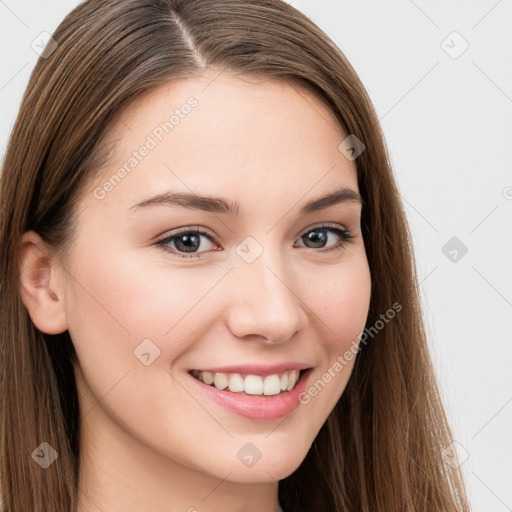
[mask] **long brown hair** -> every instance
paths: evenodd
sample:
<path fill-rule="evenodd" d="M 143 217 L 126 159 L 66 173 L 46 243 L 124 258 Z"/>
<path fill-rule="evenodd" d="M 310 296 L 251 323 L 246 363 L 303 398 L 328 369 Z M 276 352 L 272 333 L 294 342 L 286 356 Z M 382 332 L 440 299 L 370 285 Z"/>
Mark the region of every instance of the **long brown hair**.
<path fill-rule="evenodd" d="M 164 84 L 192 76 L 209 67 L 241 75 L 254 75 L 297 82 L 311 89 L 332 110 L 344 134 L 356 136 L 366 147 L 356 160 L 359 189 L 364 202 L 361 224 L 372 280 L 368 328 L 383 324 L 363 342 L 346 388 L 298 469 L 279 483 L 279 500 L 286 511 L 382 512 L 462 512 L 470 510 L 460 469 L 443 461 L 443 451 L 452 440 L 427 345 L 410 234 L 384 140 L 374 108 L 354 69 L 333 42 L 306 16 L 281 0 L 87 0 L 75 8 L 52 34 L 57 46 L 49 45 L 32 72 L 8 145 L 1 177 L 0 200 L 1 327 L 0 332 L 1 388 L 1 491 L 6 512 L 76 510 L 79 461 L 79 436 L 78 399 L 72 364 L 75 353 L 68 331 L 58 335 L 45 335 L 34 326 L 20 296 L 20 238 L 26 230 L 35 230 L 55 253 L 65 254 L 74 233 L 75 201 L 109 158 L 104 136 L 125 107 L 142 94 Z M 57 450 L 59 458 L 45 470 L 33 461 L 32 453 L 44 441 Z M 394 303 L 401 306 L 399 314 L 384 324 L 380 318 Z"/>

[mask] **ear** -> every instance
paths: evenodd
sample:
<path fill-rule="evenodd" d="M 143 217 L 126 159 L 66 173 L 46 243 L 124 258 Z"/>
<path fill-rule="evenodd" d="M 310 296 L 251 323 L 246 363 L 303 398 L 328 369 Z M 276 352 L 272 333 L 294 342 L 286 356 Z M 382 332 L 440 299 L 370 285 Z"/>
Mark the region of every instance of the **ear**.
<path fill-rule="evenodd" d="M 23 234 L 21 244 L 20 266 L 21 296 L 23 301 L 35 326 L 41 331 L 48 334 L 59 334 L 68 328 L 63 298 L 62 268 L 58 266 L 56 261 L 52 261 L 49 256 L 50 252 L 42 239 L 36 232 L 31 230 Z"/>

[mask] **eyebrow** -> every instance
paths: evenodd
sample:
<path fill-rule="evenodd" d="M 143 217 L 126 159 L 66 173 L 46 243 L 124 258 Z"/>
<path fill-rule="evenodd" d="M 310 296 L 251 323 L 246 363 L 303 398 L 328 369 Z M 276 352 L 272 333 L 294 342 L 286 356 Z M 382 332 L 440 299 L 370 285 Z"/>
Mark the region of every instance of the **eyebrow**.
<path fill-rule="evenodd" d="M 134 210 L 138 210 L 150 206 L 160 205 L 171 206 L 178 206 L 212 213 L 236 216 L 240 215 L 240 205 L 238 201 L 233 202 L 224 198 L 208 196 L 201 196 L 191 193 L 168 191 L 147 199 L 129 208 L 127 211 Z M 311 200 L 301 207 L 298 215 L 302 216 L 326 209 L 331 206 L 343 203 L 359 203 L 364 206 L 364 202 L 360 194 L 352 189 L 345 187 L 339 187 L 327 195 Z"/>

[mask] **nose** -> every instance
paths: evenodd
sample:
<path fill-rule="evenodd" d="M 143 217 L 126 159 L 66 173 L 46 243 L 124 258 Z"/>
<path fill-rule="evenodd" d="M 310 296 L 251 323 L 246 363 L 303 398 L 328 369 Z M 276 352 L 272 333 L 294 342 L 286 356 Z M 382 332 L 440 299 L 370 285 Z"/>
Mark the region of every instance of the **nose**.
<path fill-rule="evenodd" d="M 228 316 L 228 325 L 232 333 L 240 339 L 258 339 L 268 344 L 284 343 L 306 326 L 307 317 L 304 311 L 302 301 L 294 287 L 290 272 L 285 271 L 281 255 L 272 256 L 267 250 L 258 258 L 250 264 L 242 260 L 237 262 L 229 278 L 229 286 L 230 304 Z"/>

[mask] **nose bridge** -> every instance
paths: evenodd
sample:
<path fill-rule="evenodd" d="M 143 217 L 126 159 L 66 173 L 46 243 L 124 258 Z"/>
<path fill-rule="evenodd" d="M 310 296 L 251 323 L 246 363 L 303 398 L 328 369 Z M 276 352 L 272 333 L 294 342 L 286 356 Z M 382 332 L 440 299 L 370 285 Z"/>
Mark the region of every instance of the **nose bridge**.
<path fill-rule="evenodd" d="M 252 261 L 247 255 L 252 251 L 258 251 L 257 245 L 248 245 L 240 244 L 240 248 L 250 249 L 245 252 L 239 252 L 239 256 L 235 260 L 235 268 L 232 274 L 233 298 L 229 319 L 231 331 L 239 337 L 254 335 L 264 336 L 268 342 L 280 342 L 285 341 L 301 328 L 301 302 L 293 286 L 293 280 L 289 279 L 290 274 L 285 255 L 276 247 L 260 247 L 258 256 Z"/>

